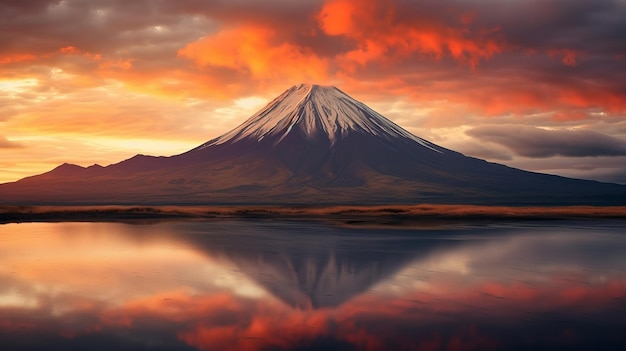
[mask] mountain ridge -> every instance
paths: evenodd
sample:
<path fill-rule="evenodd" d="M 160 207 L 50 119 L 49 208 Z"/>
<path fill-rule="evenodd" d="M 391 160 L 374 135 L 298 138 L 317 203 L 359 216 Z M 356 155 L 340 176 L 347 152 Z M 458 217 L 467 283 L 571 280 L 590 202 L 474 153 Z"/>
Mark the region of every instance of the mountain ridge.
<path fill-rule="evenodd" d="M 385 117 L 335 87 L 302 84 L 291 87 L 234 129 L 184 153 L 167 157 L 139 155 L 105 167 L 61 166 L 52 171 L 12 183 L 0 184 L 0 203 L 167 204 L 305 204 L 316 203 L 339 204 L 416 203 L 521 204 L 626 204 L 626 186 L 574 179 L 525 171 L 466 156 L 413 135 Z"/>

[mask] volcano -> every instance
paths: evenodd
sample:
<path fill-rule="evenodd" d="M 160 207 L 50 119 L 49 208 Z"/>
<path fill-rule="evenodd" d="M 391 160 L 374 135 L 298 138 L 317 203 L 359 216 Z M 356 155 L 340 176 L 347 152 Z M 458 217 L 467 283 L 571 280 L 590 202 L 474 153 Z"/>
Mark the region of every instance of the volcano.
<path fill-rule="evenodd" d="M 529 172 L 466 156 L 415 136 L 367 106 L 334 87 L 304 84 L 291 87 L 235 129 L 182 154 L 166 157 L 138 155 L 122 162 L 104 167 L 96 165 L 88 167 L 64 164 L 47 173 L 0 185 L 0 202 L 8 204 L 308 204 L 453 203 L 480 204 L 576 204 L 603 205 L 626 204 L 626 186 Z"/>

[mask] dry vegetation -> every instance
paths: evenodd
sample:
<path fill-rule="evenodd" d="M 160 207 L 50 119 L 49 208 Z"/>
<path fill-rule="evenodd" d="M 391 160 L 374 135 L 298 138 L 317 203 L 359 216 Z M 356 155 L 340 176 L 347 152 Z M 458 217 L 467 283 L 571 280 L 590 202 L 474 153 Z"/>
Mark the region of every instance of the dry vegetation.
<path fill-rule="evenodd" d="M 394 221 L 440 219 L 561 219 L 584 218 L 626 218 L 626 206 L 612 207 L 579 206 L 563 207 L 522 207 L 459 205 L 423 205 L 403 205 L 369 206 L 356 205 L 315 207 L 263 206 L 59 206 L 0 206 L 0 222 L 55 221 L 68 221 L 115 220 L 157 218 L 259 218 L 282 219 L 316 219 L 348 221 L 371 221 L 390 220 Z"/>

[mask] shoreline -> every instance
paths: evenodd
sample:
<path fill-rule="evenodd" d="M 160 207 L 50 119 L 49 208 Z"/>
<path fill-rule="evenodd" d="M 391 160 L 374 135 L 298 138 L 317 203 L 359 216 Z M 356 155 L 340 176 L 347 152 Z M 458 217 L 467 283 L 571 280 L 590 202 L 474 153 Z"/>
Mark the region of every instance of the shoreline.
<path fill-rule="evenodd" d="M 393 223 L 447 220 L 481 221 L 522 220 L 594 219 L 626 219 L 626 206 L 578 206 L 524 207 L 502 206 L 462 205 L 419 204 L 421 205 L 348 205 L 308 207 L 292 206 L 255 206 L 251 205 L 231 206 L 106 206 L 0 206 L 0 223 L 87 221 L 163 220 L 188 219 L 260 219 L 283 220 L 329 220 L 350 223 L 375 223 L 382 222 Z"/>

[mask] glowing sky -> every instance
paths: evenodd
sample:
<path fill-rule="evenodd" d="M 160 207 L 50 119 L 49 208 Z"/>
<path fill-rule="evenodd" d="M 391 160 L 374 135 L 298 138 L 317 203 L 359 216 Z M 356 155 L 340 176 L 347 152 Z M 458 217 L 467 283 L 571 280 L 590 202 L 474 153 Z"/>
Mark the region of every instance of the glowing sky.
<path fill-rule="evenodd" d="M 115 163 L 139 153 L 155 155 L 171 155 L 188 150 L 231 129 L 288 87 L 304 82 L 334 85 L 421 137 L 466 154 L 534 171 L 626 183 L 626 1 L 622 0 L 393 0 L 158 0 L 12 0 L 0 2 L 0 183 L 47 171 L 64 162 L 83 165 Z"/>

